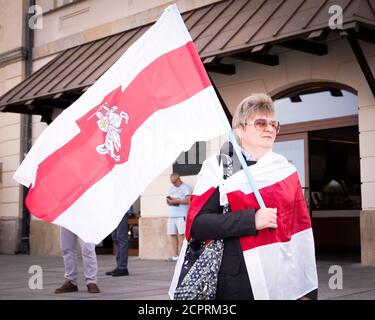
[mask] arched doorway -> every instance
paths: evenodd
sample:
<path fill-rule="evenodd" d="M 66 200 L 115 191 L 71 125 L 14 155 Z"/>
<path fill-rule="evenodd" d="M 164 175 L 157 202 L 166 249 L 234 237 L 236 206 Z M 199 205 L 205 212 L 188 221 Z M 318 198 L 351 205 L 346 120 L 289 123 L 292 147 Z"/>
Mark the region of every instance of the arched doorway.
<path fill-rule="evenodd" d="M 348 253 L 358 261 L 360 257 L 360 220 L 361 200 L 358 113 L 358 99 L 355 91 L 347 86 L 329 82 L 300 85 L 283 91 L 274 96 L 276 112 L 278 118 L 282 125 L 280 134 L 276 141 L 274 151 L 284 155 L 296 165 L 311 214 L 317 253 L 321 257 L 338 253 Z"/>

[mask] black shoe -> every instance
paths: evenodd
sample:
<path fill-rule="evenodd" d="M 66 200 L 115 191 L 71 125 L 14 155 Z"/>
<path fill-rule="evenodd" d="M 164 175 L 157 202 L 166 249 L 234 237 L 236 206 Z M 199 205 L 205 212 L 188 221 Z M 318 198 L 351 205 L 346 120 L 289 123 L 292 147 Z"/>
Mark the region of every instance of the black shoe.
<path fill-rule="evenodd" d="M 110 276 L 115 272 L 117 271 L 117 268 L 116 268 L 111 271 L 106 272 L 105 274 Z"/>
<path fill-rule="evenodd" d="M 116 269 L 112 274 L 113 277 L 126 276 L 130 275 L 129 274 L 128 269 L 122 269 L 124 270 L 118 269 Z"/>

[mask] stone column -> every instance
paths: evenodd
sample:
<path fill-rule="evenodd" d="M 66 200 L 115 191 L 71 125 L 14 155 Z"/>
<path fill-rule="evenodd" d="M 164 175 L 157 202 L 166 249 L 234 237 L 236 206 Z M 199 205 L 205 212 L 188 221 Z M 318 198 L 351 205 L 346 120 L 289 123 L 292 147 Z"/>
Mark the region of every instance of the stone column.
<path fill-rule="evenodd" d="M 361 241 L 361 261 L 364 266 L 375 266 L 375 142 L 375 99 L 364 78 L 358 90 L 359 102 L 359 121 L 360 143 L 361 183 L 362 209 L 360 217 Z M 374 55 L 367 55 L 368 62 L 373 74 L 375 74 L 375 59 Z"/>

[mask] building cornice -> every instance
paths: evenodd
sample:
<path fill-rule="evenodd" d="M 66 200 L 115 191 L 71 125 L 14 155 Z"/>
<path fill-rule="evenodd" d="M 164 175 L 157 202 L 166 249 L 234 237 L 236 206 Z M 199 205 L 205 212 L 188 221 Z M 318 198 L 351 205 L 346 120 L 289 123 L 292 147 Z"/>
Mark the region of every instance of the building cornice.
<path fill-rule="evenodd" d="M 0 54 L 0 67 L 4 67 L 6 65 L 23 60 L 25 60 L 27 55 L 27 51 L 25 47 L 20 47 L 1 53 Z"/>

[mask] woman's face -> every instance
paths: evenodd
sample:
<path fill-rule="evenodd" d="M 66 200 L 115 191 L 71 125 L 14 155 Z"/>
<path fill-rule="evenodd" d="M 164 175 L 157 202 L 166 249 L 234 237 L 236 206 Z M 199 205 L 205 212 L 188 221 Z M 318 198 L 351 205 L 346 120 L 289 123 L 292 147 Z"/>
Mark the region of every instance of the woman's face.
<path fill-rule="evenodd" d="M 276 136 L 278 123 L 275 119 L 274 115 L 256 114 L 252 117 L 247 119 L 246 124 L 243 128 L 241 128 L 239 133 L 240 135 L 242 145 L 245 149 L 252 150 L 262 149 L 271 150 L 273 146 Z"/>

